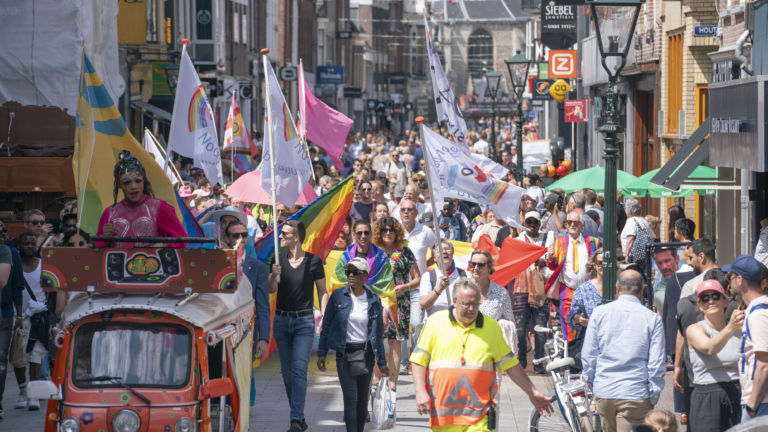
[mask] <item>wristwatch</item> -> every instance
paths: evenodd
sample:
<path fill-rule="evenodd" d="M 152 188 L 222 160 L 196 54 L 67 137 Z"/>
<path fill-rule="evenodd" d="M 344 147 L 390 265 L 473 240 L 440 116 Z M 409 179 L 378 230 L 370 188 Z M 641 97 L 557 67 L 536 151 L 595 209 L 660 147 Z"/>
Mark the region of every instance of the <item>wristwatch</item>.
<path fill-rule="evenodd" d="M 758 409 L 750 407 L 749 405 L 745 405 L 745 409 L 747 413 L 752 413 L 756 414 Z"/>

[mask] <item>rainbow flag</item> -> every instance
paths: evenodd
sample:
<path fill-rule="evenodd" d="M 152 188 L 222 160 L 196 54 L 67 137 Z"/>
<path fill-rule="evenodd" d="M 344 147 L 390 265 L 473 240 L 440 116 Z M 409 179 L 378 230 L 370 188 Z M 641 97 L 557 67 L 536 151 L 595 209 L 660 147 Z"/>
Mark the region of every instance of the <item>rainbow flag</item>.
<path fill-rule="evenodd" d="M 79 223 L 83 230 L 93 235 L 97 232 L 99 220 L 104 210 L 113 204 L 114 168 L 120 152 L 126 150 L 142 162 L 156 198 L 162 199 L 175 208 L 179 219 L 183 220 L 172 184 L 163 169 L 135 138 L 130 133 L 121 115 L 84 51 L 83 54 L 76 118 L 76 137 L 74 154 L 72 161 L 77 190 Z M 122 192 L 119 192 L 118 201 L 123 199 Z"/>
<path fill-rule="evenodd" d="M 225 128 L 224 143 L 224 151 L 233 153 L 232 161 L 241 175 L 252 170 L 252 157 L 258 155 L 259 151 L 253 142 L 248 132 L 240 110 L 234 95 L 231 101 L 231 106 Z"/>
<path fill-rule="evenodd" d="M 349 177 L 320 196 L 293 215 L 287 220 L 298 220 L 303 222 L 306 228 L 306 236 L 302 246 L 305 251 L 318 255 L 324 262 L 330 253 L 346 220 L 352 205 L 354 184 L 352 176 Z M 273 261 L 275 250 L 272 232 L 268 230 L 265 235 L 254 244 L 258 259 L 266 264 L 269 269 Z M 261 359 L 254 360 L 253 367 L 258 367 L 266 361 L 276 348 L 274 338 L 270 337 L 270 344 L 267 356 Z M 274 316 L 277 292 L 270 295 L 270 304 L 272 319 Z M 315 297 L 315 308 L 320 310 L 319 300 Z M 278 237 L 282 227 L 282 223 L 278 228 Z M 330 292 L 330 283 L 326 285 Z"/>
<path fill-rule="evenodd" d="M 181 197 L 179 196 L 177 191 L 175 191 L 177 203 L 178 206 L 182 215 L 182 224 L 186 232 L 188 237 L 204 237 L 204 233 L 202 228 L 195 218 L 191 213 Z M 202 247 L 202 244 L 198 243 L 190 243 L 187 248 L 194 249 L 198 249 Z"/>

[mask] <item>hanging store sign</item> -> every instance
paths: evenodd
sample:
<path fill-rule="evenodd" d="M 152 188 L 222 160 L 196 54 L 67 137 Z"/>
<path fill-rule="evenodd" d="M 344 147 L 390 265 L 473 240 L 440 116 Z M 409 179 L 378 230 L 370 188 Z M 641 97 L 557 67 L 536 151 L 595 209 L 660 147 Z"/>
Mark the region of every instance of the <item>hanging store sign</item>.
<path fill-rule="evenodd" d="M 533 80 L 532 97 L 532 101 L 550 101 L 554 99 L 550 93 L 550 87 L 554 84 L 555 80 L 549 79 L 539 79 L 537 80 Z"/>
<path fill-rule="evenodd" d="M 547 47 L 554 50 L 565 50 L 571 48 L 577 41 L 576 26 L 577 28 L 577 6 L 570 5 L 562 0 L 552 0 L 548 2 L 543 0 L 541 4 L 541 42 Z"/>
<path fill-rule="evenodd" d="M 589 104 L 587 99 L 582 99 L 580 100 L 568 100 L 564 101 L 564 116 L 565 122 L 588 122 L 588 108 Z"/>

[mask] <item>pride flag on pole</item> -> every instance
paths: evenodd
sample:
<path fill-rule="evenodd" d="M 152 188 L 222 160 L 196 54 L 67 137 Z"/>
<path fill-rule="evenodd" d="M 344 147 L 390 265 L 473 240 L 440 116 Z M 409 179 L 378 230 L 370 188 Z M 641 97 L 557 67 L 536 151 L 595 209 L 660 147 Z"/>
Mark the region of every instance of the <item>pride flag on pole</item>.
<path fill-rule="evenodd" d="M 225 151 L 233 151 L 234 155 L 232 162 L 234 163 L 240 173 L 243 174 L 252 170 L 251 160 L 260 152 L 253 142 L 243 120 L 241 112 L 237 103 L 235 94 L 232 98 L 230 109 L 225 128 L 224 143 L 223 147 Z"/>
<path fill-rule="evenodd" d="M 130 133 L 121 115 L 87 56 L 83 52 L 83 57 L 76 117 L 76 138 L 73 159 L 73 170 L 75 175 L 78 200 L 78 213 L 80 228 L 93 235 L 97 232 L 99 220 L 104 210 L 113 204 L 114 168 L 120 152 L 127 150 L 143 164 L 154 193 L 157 198 L 162 199 L 175 208 L 180 220 L 182 220 L 174 189 L 168 177 L 154 159 Z M 118 201 L 123 199 L 122 192 L 118 191 Z"/>
<path fill-rule="evenodd" d="M 149 130 L 145 128 L 144 141 L 144 146 L 147 151 L 151 154 L 158 165 L 162 167 L 165 163 L 165 156 L 161 151 L 154 137 Z M 173 168 L 169 165 L 165 170 L 168 177 L 172 184 L 175 185 L 177 184 L 179 180 L 173 171 Z"/>
<path fill-rule="evenodd" d="M 301 247 L 306 251 L 317 255 L 325 262 L 332 249 L 346 220 L 352 205 L 354 183 L 351 175 L 287 219 L 302 221 L 306 228 L 306 236 Z M 268 266 L 272 264 L 275 252 L 274 241 L 271 231 L 267 231 L 266 235 L 257 241 L 254 246 L 257 254 L 257 258 Z M 270 344 L 267 356 L 259 360 L 254 360 L 254 368 L 260 366 L 276 349 L 274 338 L 270 337 Z M 274 318 L 276 294 L 270 295 L 270 305 L 272 318 Z M 315 308 L 320 309 L 319 301 L 315 297 Z M 278 228 L 278 237 L 281 230 L 282 224 Z M 326 287 L 330 286 L 327 281 Z"/>

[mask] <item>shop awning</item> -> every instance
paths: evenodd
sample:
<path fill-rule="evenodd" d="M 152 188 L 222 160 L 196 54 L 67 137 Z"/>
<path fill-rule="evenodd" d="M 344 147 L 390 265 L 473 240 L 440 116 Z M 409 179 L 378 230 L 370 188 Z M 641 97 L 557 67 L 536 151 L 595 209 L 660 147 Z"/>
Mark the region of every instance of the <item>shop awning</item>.
<path fill-rule="evenodd" d="M 150 115 L 150 116 L 154 117 L 159 121 L 171 124 L 172 114 L 152 104 L 141 101 L 131 103 L 132 107 Z"/>
<path fill-rule="evenodd" d="M 709 155 L 710 145 L 709 141 L 710 125 L 709 116 L 702 123 L 683 145 L 658 172 L 649 182 L 674 192 L 679 192 L 682 184 L 693 172 Z"/>

